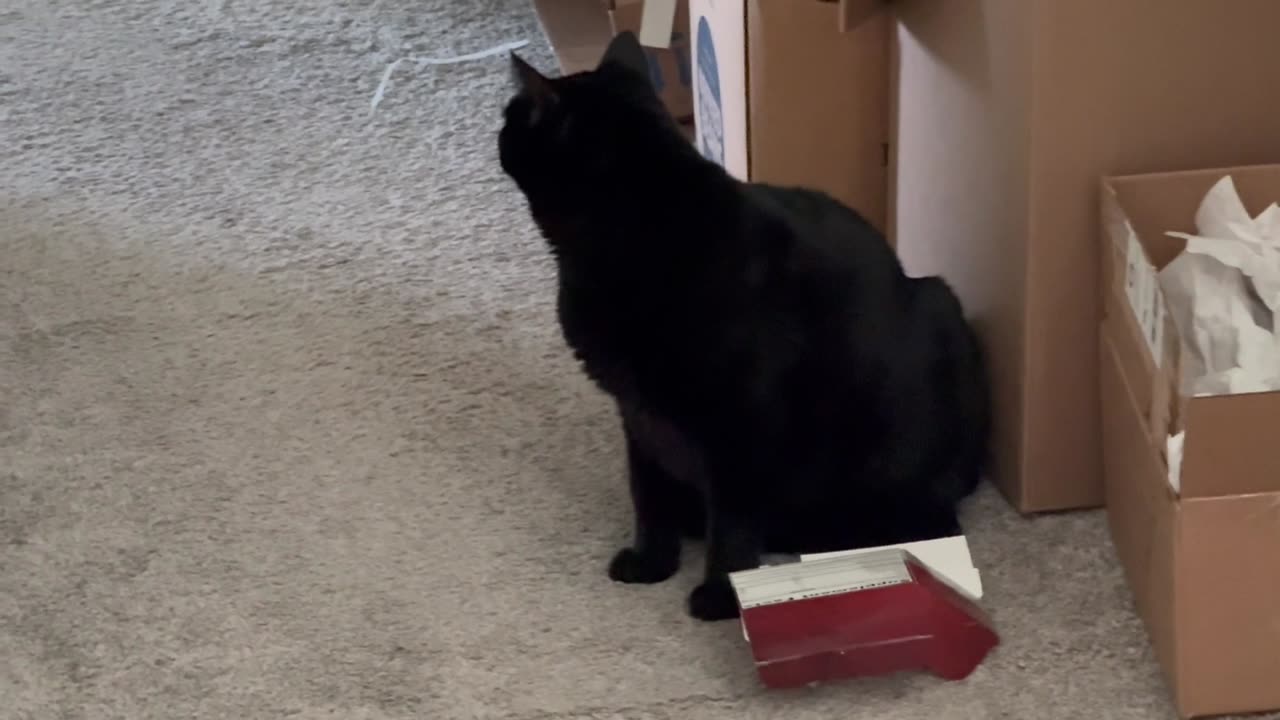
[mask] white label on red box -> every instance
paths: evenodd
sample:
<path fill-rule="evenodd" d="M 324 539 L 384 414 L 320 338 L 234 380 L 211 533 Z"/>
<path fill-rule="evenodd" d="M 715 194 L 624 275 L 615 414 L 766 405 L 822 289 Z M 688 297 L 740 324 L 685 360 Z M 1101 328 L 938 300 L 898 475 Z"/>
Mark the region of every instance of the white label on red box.
<path fill-rule="evenodd" d="M 730 578 L 743 609 L 908 583 L 912 580 L 906 561 L 908 553 L 899 549 L 888 549 L 875 552 L 766 567 L 731 574 Z"/>
<path fill-rule="evenodd" d="M 801 555 L 801 562 L 806 562 L 869 553 L 891 548 L 903 550 L 911 554 L 937 577 L 961 594 L 975 601 L 983 598 L 983 588 L 980 574 L 974 565 L 966 537 L 962 535 L 870 548 Z"/>

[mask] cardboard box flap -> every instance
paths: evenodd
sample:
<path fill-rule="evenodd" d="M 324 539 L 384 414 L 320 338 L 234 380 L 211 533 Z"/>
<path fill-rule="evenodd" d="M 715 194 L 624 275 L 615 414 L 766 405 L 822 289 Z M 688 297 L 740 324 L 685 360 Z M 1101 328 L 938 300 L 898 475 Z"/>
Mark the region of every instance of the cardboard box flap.
<path fill-rule="evenodd" d="M 1104 318 L 1116 328 L 1112 339 L 1126 382 L 1135 396 L 1137 405 L 1142 408 L 1147 433 L 1152 439 L 1164 437 L 1166 428 L 1156 420 L 1165 413 L 1154 413 L 1156 398 L 1168 395 L 1155 390 L 1165 381 L 1161 376 L 1160 367 L 1166 364 L 1164 350 L 1146 342 L 1146 333 L 1137 315 L 1138 310 L 1131 295 L 1134 289 L 1137 260 L 1134 249 L 1141 250 L 1142 246 L 1119 199 L 1116 188 L 1105 179 L 1102 184 L 1101 213 L 1104 230 L 1102 260 L 1103 296 L 1102 309 Z M 1150 267 L 1150 260 L 1143 267 Z"/>
<path fill-rule="evenodd" d="M 1200 201 L 1212 185 L 1205 183 L 1201 177 L 1192 174 L 1168 173 L 1162 175 L 1107 178 L 1104 182 L 1120 207 L 1121 218 L 1106 218 L 1109 228 L 1119 222 L 1127 221 L 1134 231 L 1150 261 L 1157 269 L 1163 268 L 1185 249 L 1185 240 L 1168 236 L 1167 231 L 1195 232 L 1195 213 Z"/>
<path fill-rule="evenodd" d="M 560 65 L 562 73 L 566 75 L 595 68 L 603 54 L 612 34 L 606 5 L 599 0 L 535 0 L 535 7 L 544 32 Z"/>
<path fill-rule="evenodd" d="M 1280 564 L 1275 557 L 1280 544 L 1280 493 L 1181 501 L 1178 553 L 1179 580 L 1176 590 L 1178 621 L 1178 701 L 1185 716 L 1204 716 L 1253 712 L 1280 707 L 1280 579 Z"/>
<path fill-rule="evenodd" d="M 1192 398 L 1187 404 L 1185 419 L 1186 438 L 1183 454 L 1181 494 L 1188 498 L 1280 492 L 1280 442 L 1276 439 L 1280 428 L 1280 393 L 1272 392 Z M 1280 548 L 1279 534 L 1276 548 Z"/>
<path fill-rule="evenodd" d="M 1195 215 L 1203 198 L 1213 185 L 1226 175 L 1231 175 L 1241 199 L 1250 213 L 1256 215 L 1273 202 L 1280 202 L 1276 192 L 1277 181 L 1280 177 L 1280 169 L 1273 164 L 1209 170 L 1157 173 L 1146 175 L 1111 177 L 1106 180 L 1135 230 L 1154 265 L 1161 269 L 1185 249 L 1185 240 L 1166 236 L 1167 231 L 1196 232 Z"/>
<path fill-rule="evenodd" d="M 886 227 L 888 172 L 885 156 L 889 135 L 889 94 L 890 18 L 885 14 L 869 20 L 852 33 L 839 33 L 838 5 L 814 0 L 757 0 L 747 4 L 747 104 L 749 115 L 749 163 L 751 180 L 775 184 L 804 186 L 824 191 L 853 208 L 878 229 Z M 836 79 L 818 83 L 797 79 L 819 73 Z"/>
<path fill-rule="evenodd" d="M 1158 660 L 1173 681 L 1177 655 L 1173 593 L 1175 589 L 1175 537 L 1178 513 L 1177 501 L 1165 480 L 1165 466 L 1151 445 L 1133 387 L 1125 378 L 1115 340 L 1128 334 L 1110 318 L 1102 323 L 1100 382 L 1105 471 L 1107 476 L 1106 502 L 1113 541 L 1133 592 L 1135 605 L 1145 624 Z"/>

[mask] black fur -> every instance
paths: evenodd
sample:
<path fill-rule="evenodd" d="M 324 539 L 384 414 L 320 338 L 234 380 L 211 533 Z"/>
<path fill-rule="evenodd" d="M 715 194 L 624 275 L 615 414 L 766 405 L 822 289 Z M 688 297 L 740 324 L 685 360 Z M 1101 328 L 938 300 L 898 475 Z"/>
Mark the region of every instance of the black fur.
<path fill-rule="evenodd" d="M 817 192 L 737 182 L 690 147 L 648 84 L 634 35 L 618 35 L 597 71 L 547 79 L 514 57 L 520 89 L 509 104 L 499 142 L 502 166 L 522 190 L 559 266 L 558 310 L 563 334 L 589 376 L 618 402 L 626 443 L 636 525 L 633 545 L 615 556 L 608 573 L 616 581 L 650 583 L 665 580 L 678 570 L 682 535 L 708 537 L 706 577 L 690 598 L 690 613 L 708 621 L 738 614 L 726 573 L 757 566 L 762 552 L 813 552 L 940 537 L 959 532 L 956 504 L 975 489 L 983 470 L 989 429 L 989 389 L 979 346 L 955 296 L 941 278 L 908 278 L 881 234 L 848 208 Z"/>

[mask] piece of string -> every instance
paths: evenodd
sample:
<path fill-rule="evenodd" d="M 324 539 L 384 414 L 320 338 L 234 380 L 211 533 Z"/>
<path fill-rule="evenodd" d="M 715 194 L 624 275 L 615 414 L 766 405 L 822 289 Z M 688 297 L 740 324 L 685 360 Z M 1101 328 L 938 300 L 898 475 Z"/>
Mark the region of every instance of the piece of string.
<path fill-rule="evenodd" d="M 456 64 L 479 60 L 495 56 L 521 48 L 529 44 L 527 40 L 522 40 L 505 43 L 483 50 L 467 54 L 451 57 L 436 58 L 432 57 L 403 57 L 395 60 L 388 64 L 384 71 L 370 103 L 370 114 L 375 111 L 384 98 L 385 94 L 391 83 L 392 75 L 401 63 L 408 62 L 414 63 L 419 69 L 426 66 Z"/>

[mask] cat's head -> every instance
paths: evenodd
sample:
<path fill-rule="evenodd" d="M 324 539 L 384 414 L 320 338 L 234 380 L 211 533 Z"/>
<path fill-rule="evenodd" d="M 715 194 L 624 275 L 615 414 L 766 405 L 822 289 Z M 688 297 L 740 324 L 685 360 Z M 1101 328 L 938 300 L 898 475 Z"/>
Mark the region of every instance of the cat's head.
<path fill-rule="evenodd" d="M 558 78 L 546 77 L 513 52 L 510 59 L 517 90 L 505 109 L 505 122 L 498 138 L 502 166 L 527 195 L 554 193 L 579 193 L 618 179 L 645 159 L 647 145 L 673 131 L 674 124 L 650 82 L 645 54 L 633 32 L 623 32 L 614 37 L 596 69 Z"/>

